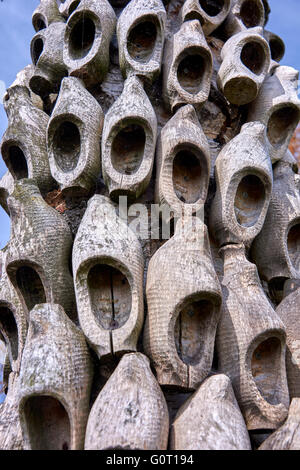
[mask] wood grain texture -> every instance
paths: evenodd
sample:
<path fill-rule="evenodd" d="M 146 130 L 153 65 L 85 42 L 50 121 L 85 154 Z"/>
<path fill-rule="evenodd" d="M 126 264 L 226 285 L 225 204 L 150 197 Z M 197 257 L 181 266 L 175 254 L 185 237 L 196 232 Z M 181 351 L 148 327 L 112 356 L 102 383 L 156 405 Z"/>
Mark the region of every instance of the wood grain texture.
<path fill-rule="evenodd" d="M 8 276 L 5 269 L 5 261 L 6 255 L 5 251 L 1 251 L 1 258 L 0 293 L 0 329 L 1 337 L 4 341 L 6 348 L 11 370 L 17 373 L 19 372 L 22 355 L 27 332 L 27 321 L 26 314 L 20 301 L 19 297 Z"/>
<path fill-rule="evenodd" d="M 110 197 L 118 202 L 119 195 L 126 195 L 134 200 L 144 193 L 150 181 L 153 167 L 157 135 L 157 118 L 140 80 L 132 74 L 125 81 L 123 92 L 108 111 L 105 117 L 102 141 L 102 169 L 104 180 L 109 190 Z"/>
<path fill-rule="evenodd" d="M 62 80 L 60 92 L 50 119 L 47 131 L 47 144 L 50 166 L 53 177 L 59 184 L 61 190 L 68 190 L 88 193 L 93 190 L 100 172 L 101 161 L 100 146 L 104 117 L 101 107 L 91 94 L 87 91 L 81 80 L 74 77 L 69 77 Z"/>
<path fill-rule="evenodd" d="M 123 357 L 115 371 L 102 390 L 92 408 L 88 421 L 85 444 L 85 450 L 125 449 L 130 450 L 163 450 L 167 449 L 169 427 L 169 418 L 167 406 L 161 390 L 151 371 L 148 358 L 138 352 L 134 354 L 128 354 Z"/>
<path fill-rule="evenodd" d="M 138 76 L 152 81 L 158 78 L 160 73 L 164 46 L 166 13 L 162 0 L 132 0 L 123 10 L 118 21 L 117 28 L 117 34 L 119 46 L 119 56 L 120 68 L 125 78 L 131 71 Z"/>
<path fill-rule="evenodd" d="M 1 206 L 6 212 L 9 216 L 8 204 L 7 203 L 8 199 L 14 188 L 14 179 L 12 175 L 9 171 L 7 171 L 0 180 L 0 204 Z"/>
<path fill-rule="evenodd" d="M 27 316 L 30 310 L 37 304 L 46 302 L 53 303 L 58 303 L 63 306 L 69 316 L 74 319 L 76 318 L 75 300 L 73 282 L 69 268 L 69 258 L 71 254 L 72 238 L 70 230 L 62 215 L 48 205 L 43 199 L 34 181 L 25 179 L 16 182 L 14 191 L 10 197 L 8 203 L 11 216 L 11 236 L 7 251 L 5 268 L 11 281 L 20 297 L 22 304 Z"/>
<path fill-rule="evenodd" d="M 262 278 L 268 282 L 270 290 L 274 290 L 275 299 L 277 290 L 282 290 L 282 283 L 287 279 L 300 279 L 300 273 L 299 245 L 300 241 L 300 198 L 299 194 L 300 188 L 300 176 L 294 172 L 293 166 L 287 162 L 283 161 L 278 163 L 274 169 L 274 185 L 270 204 L 263 229 L 254 242 L 252 249 L 252 255 Z M 279 304 L 280 297 L 276 299 Z"/>
<path fill-rule="evenodd" d="M 279 305 L 276 310 L 276 312 L 281 319 L 285 326 L 287 335 L 287 344 L 286 361 L 287 375 L 290 397 L 293 398 L 300 398 L 300 324 L 299 320 L 300 316 L 300 288 L 298 287 L 295 291 L 290 293 Z"/>
<path fill-rule="evenodd" d="M 49 119 L 48 115 L 43 111 L 35 106 L 26 84 L 26 76 L 28 71 L 24 72 L 25 77 L 20 77 L 7 91 L 5 97 L 5 109 L 8 119 L 8 126 L 2 138 L 1 145 L 2 157 L 15 181 L 25 178 L 30 178 L 35 180 L 43 194 L 51 189 L 54 182 L 50 170 L 46 144 L 46 131 Z"/>
<path fill-rule="evenodd" d="M 180 28 L 166 43 L 164 58 L 163 85 L 163 94 L 166 105 L 174 112 L 179 107 L 185 104 L 191 104 L 200 108 L 207 99 L 209 95 L 212 75 L 212 55 L 207 43 L 200 24 L 199 20 L 192 20 L 183 23 Z"/>
<path fill-rule="evenodd" d="M 253 27 L 264 27 L 266 17 L 265 10 L 262 0 L 232 0 L 232 5 L 229 13 L 226 19 L 224 26 L 224 30 L 229 38 L 234 35 Z"/>
<path fill-rule="evenodd" d="M 244 124 L 240 133 L 227 144 L 218 155 L 215 165 L 215 171 L 217 190 L 210 211 L 209 226 L 210 230 L 220 247 L 232 243 L 242 242 L 249 246 L 262 229 L 267 213 L 271 196 L 273 177 L 272 167 L 266 144 L 266 128 L 258 122 Z"/>
<path fill-rule="evenodd" d="M 217 351 L 219 363 L 219 369 L 230 378 L 239 404 L 249 430 L 270 429 L 275 429 L 282 424 L 288 414 L 289 398 L 285 363 L 286 341 L 285 327 L 271 306 L 260 284 L 256 266 L 246 259 L 244 247 L 240 245 L 228 245 L 222 249 L 224 260 L 224 275 L 222 283 L 223 291 L 223 308 L 217 334 Z"/>
<path fill-rule="evenodd" d="M 19 392 L 20 382 L 18 373 L 12 372 L 9 377 L 8 392 L 4 403 L 0 404 L 0 450 L 23 450 L 23 440 L 21 427 L 18 414 Z"/>
<path fill-rule="evenodd" d="M 51 23 L 47 28 L 38 31 L 32 40 L 30 47 L 32 62 L 35 66 L 35 70 L 30 80 L 29 84 L 32 91 L 43 98 L 47 97 L 51 93 L 56 93 L 59 89 L 60 83 L 63 77 L 67 74 L 67 70 L 63 60 L 63 54 L 64 38 L 66 26 L 64 21 L 62 20 Z"/>
<path fill-rule="evenodd" d="M 225 44 L 221 53 L 222 63 L 218 73 L 218 84 L 219 90 L 223 93 L 230 103 L 237 105 L 244 105 L 250 103 L 256 98 L 269 70 L 271 58 L 269 44 L 262 36 L 263 30 L 260 26 L 242 31 L 232 36 Z"/>
<path fill-rule="evenodd" d="M 267 77 L 262 86 L 256 99 L 249 107 L 248 118 L 249 121 L 258 121 L 264 124 L 267 128 L 267 133 L 269 152 L 273 163 L 283 158 L 287 151 L 291 139 L 300 119 L 300 101 L 298 97 L 297 84 L 299 75 L 298 71 L 291 67 L 285 66 L 277 66 L 271 75 Z"/>
<path fill-rule="evenodd" d="M 194 390 L 208 374 L 211 368 L 213 357 L 215 335 L 220 313 L 221 299 L 220 286 L 212 262 L 206 226 L 196 217 L 177 221 L 175 235 L 159 249 L 151 259 L 148 268 L 146 292 L 148 308 L 144 336 L 144 348 L 146 353 L 151 359 L 156 370 L 159 384 Z"/>
<path fill-rule="evenodd" d="M 203 31 L 206 35 L 210 34 L 223 23 L 230 11 L 231 5 L 231 0 L 217 0 L 213 2 L 206 1 L 192 0 L 186 0 L 183 5 L 180 14 L 182 21 L 194 20 L 195 19 L 199 20 L 202 26 Z"/>
<path fill-rule="evenodd" d="M 64 62 L 68 70 L 70 76 L 74 76 L 82 79 L 87 86 L 91 86 L 102 82 L 107 74 L 109 65 L 109 47 L 116 24 L 116 17 L 113 9 L 107 0 L 82 0 L 78 6 L 70 16 L 67 23 L 64 40 L 63 56 Z"/>
<path fill-rule="evenodd" d="M 285 53 L 285 44 L 281 37 L 276 34 L 265 29 L 264 30 L 264 37 L 267 41 L 269 44 L 271 56 L 270 70 L 270 74 L 271 73 L 277 68 Z"/>
<path fill-rule="evenodd" d="M 75 0 L 63 0 L 65 1 L 59 0 L 59 11 L 62 16 L 66 18 L 68 18 L 78 6 L 80 2 L 81 1 Z"/>
<path fill-rule="evenodd" d="M 264 441 L 264 443 L 260 446 L 259 450 L 295 450 L 300 451 L 300 398 L 294 398 L 291 403 L 288 417 L 285 423 L 274 433 Z"/>
<path fill-rule="evenodd" d="M 63 19 L 59 11 L 58 2 L 55 0 L 40 0 L 40 3 L 33 13 L 32 18 L 32 23 L 35 30 L 37 32 L 48 27 L 51 24 L 55 22 L 59 22 L 63 20 Z"/>
<path fill-rule="evenodd" d="M 83 333 L 73 323 L 66 315 L 62 307 L 56 304 L 39 304 L 30 313 L 28 334 L 23 354 L 20 376 L 19 413 L 25 449 L 30 450 L 78 450 L 83 449 L 86 424 L 88 418 L 90 393 L 93 372 L 90 357 Z"/>
<path fill-rule="evenodd" d="M 174 117 L 171 119 L 161 131 L 158 141 L 157 150 L 157 163 L 155 197 L 156 202 L 161 205 L 166 204 L 169 206 L 170 210 L 180 216 L 187 205 L 193 214 L 202 209 L 207 197 L 211 165 L 209 144 L 198 119 L 196 112 L 192 105 L 186 105 L 178 110 Z"/>
<path fill-rule="evenodd" d="M 136 351 L 138 338 L 143 324 L 143 279 L 144 261 L 140 243 L 134 232 L 127 225 L 116 213 L 116 208 L 110 200 L 103 196 L 96 195 L 90 201 L 76 237 L 73 250 L 73 266 L 75 287 L 79 318 L 81 326 L 88 341 L 97 354 L 99 358 L 112 355 L 119 355 L 129 351 Z"/>
<path fill-rule="evenodd" d="M 215 375 L 206 379 L 199 388 L 184 404 L 179 410 L 171 429 L 170 446 L 172 450 L 251 450 L 250 440 L 246 426 L 234 394 L 229 378 L 225 375 Z"/>

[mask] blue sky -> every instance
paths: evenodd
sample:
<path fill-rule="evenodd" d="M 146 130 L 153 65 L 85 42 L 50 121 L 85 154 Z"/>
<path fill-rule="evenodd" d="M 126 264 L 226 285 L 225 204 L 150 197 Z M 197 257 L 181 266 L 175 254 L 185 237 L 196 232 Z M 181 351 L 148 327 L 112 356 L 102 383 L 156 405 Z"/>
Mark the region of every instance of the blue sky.
<path fill-rule="evenodd" d="M 39 3 L 39 0 L 3 0 L 0 4 L 0 94 L 3 95 L 4 86 L 8 87 L 13 82 L 18 71 L 31 62 L 30 55 L 30 42 L 34 32 L 31 22 L 31 14 Z M 299 0 L 268 0 L 272 11 L 267 28 L 272 31 L 281 36 L 286 45 L 286 53 L 281 63 L 284 65 L 290 65 L 300 70 L 300 4 Z M 9 237 L 9 219 L 0 206 L 0 249 L 5 246 Z M 2 104 L 2 97 L 0 97 L 0 136 L 2 136 L 7 126 L 7 119 Z M 5 173 L 6 169 L 1 157 L 0 160 L 0 177 Z"/>

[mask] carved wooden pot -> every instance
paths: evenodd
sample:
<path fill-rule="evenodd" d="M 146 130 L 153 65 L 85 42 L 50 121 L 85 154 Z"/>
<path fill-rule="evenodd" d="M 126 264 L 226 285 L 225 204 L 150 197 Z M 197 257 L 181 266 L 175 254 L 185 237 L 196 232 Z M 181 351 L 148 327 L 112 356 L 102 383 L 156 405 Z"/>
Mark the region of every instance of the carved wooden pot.
<path fill-rule="evenodd" d="M 108 111 L 105 117 L 102 141 L 102 169 L 104 180 L 109 190 L 110 197 L 117 202 L 120 195 L 126 195 L 132 199 L 138 198 L 146 189 L 150 181 L 152 173 L 157 134 L 157 117 L 139 79 L 131 74 L 125 82 L 123 92 Z"/>
<path fill-rule="evenodd" d="M 126 78 L 130 72 L 147 79 L 151 81 L 155 80 L 160 74 L 164 44 L 166 13 L 162 0 L 133 0 L 125 7 L 120 16 L 117 27 L 117 32 L 119 47 L 119 53 L 120 69 Z"/>
<path fill-rule="evenodd" d="M 54 178 L 59 184 L 62 190 L 69 190 L 72 192 L 88 192 L 95 187 L 95 184 L 100 172 L 101 161 L 100 154 L 100 145 L 104 116 L 101 107 L 95 99 L 85 88 L 81 80 L 74 77 L 63 78 L 60 90 L 60 93 L 50 119 L 47 131 L 47 144 L 51 171 Z"/>
<path fill-rule="evenodd" d="M 146 291 L 148 308 L 144 337 L 144 346 L 146 354 L 150 357 L 156 370 L 158 380 L 161 385 L 174 386 L 181 388 L 194 390 L 208 374 L 211 368 L 213 358 L 215 335 L 219 319 L 221 302 L 221 289 L 212 262 L 206 226 L 196 216 L 177 221 L 175 235 L 163 245 L 150 260 L 148 270 Z"/>
<path fill-rule="evenodd" d="M 39 304 L 30 313 L 29 328 L 23 355 L 20 376 L 19 413 L 25 449 L 30 450 L 78 450 L 83 449 L 86 425 L 89 411 L 90 390 L 92 381 L 92 367 L 90 357 L 83 333 L 73 323 L 66 315 L 62 307 L 56 304 Z"/>
<path fill-rule="evenodd" d="M 109 65 L 109 47 L 111 39 L 115 29 L 116 21 L 116 17 L 113 9 L 107 0 L 81 0 L 80 4 L 73 12 L 69 18 L 66 27 L 64 42 L 63 58 L 70 76 L 74 76 L 82 79 L 87 86 L 95 85 L 103 81 L 107 73 Z"/>
<path fill-rule="evenodd" d="M 76 317 L 75 301 L 73 283 L 69 267 L 69 259 L 71 254 L 72 240 L 72 235 L 67 223 L 62 215 L 44 201 L 34 181 L 25 179 L 15 183 L 15 189 L 9 200 L 9 207 L 11 218 L 11 236 L 6 258 L 6 269 L 8 276 L 19 296 L 27 316 L 31 309 L 37 304 L 49 302 L 58 303 L 63 306 L 68 315 L 72 318 Z"/>
<path fill-rule="evenodd" d="M 289 403 L 289 397 L 285 365 L 286 337 L 284 325 L 274 311 L 261 286 L 256 267 L 246 259 L 243 245 L 229 245 L 221 249 L 224 257 L 223 300 L 223 310 L 217 336 L 217 346 L 219 370 L 226 374 L 231 380 L 237 399 L 242 411 L 249 430 L 274 429 L 281 425 L 287 415 Z"/>
<path fill-rule="evenodd" d="M 119 355 L 129 351 L 136 351 L 138 338 L 143 324 L 143 276 L 144 264 L 143 255 L 140 243 L 135 234 L 116 213 L 116 208 L 110 200 L 103 196 L 96 195 L 91 199 L 78 231 L 73 248 L 73 267 L 76 296 L 80 324 L 88 341 L 100 359 L 108 356 Z"/>
<path fill-rule="evenodd" d="M 164 396 L 150 368 L 149 359 L 140 353 L 125 355 L 114 372 L 101 391 L 92 408 L 88 421 L 85 444 L 85 450 L 106 450 L 110 449 L 143 450 L 163 450 L 167 449 L 169 429 L 169 415 Z"/>
<path fill-rule="evenodd" d="M 240 133 L 229 142 L 222 150 L 218 156 L 215 166 L 217 189 L 210 212 L 209 227 L 220 247 L 230 243 L 236 243 L 243 242 L 249 246 L 262 229 L 270 201 L 273 181 L 272 167 L 266 144 L 266 129 L 261 123 L 250 123 L 243 126 Z"/>
<path fill-rule="evenodd" d="M 242 415 L 235 397 L 229 378 L 225 375 L 213 375 L 206 379 L 195 393 L 183 405 L 179 410 L 171 429 L 171 450 L 251 450 L 249 435 Z"/>

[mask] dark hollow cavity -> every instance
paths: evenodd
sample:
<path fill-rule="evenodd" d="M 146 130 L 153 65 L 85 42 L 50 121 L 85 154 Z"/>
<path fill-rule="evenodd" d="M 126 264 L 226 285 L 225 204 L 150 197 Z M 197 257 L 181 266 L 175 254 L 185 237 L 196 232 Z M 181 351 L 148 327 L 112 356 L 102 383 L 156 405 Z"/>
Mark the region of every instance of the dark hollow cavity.
<path fill-rule="evenodd" d="M 241 60 L 244 65 L 254 74 L 259 75 L 263 70 L 265 62 L 265 52 L 261 44 L 255 41 L 251 41 L 246 44 L 243 48 L 241 54 Z"/>
<path fill-rule="evenodd" d="M 37 272 L 32 268 L 28 266 L 23 266 L 17 269 L 16 278 L 17 285 L 22 295 L 29 312 L 33 309 L 35 305 L 46 303 L 46 297 L 43 285 L 41 280 Z"/>
<path fill-rule="evenodd" d="M 36 65 L 43 51 L 44 45 L 43 40 L 40 38 L 36 38 L 38 39 L 35 39 L 33 44 L 32 47 L 32 56 L 33 64 Z"/>
<path fill-rule="evenodd" d="M 176 195 L 182 202 L 190 204 L 191 203 L 195 203 L 203 195 L 203 191 L 205 185 L 205 181 L 203 181 L 206 177 L 206 168 L 203 168 L 203 163 L 197 155 L 189 150 L 180 150 L 175 157 L 173 163 L 173 184 Z"/>
<path fill-rule="evenodd" d="M 68 415 L 65 409 L 59 401 L 52 397 L 48 396 L 32 396 L 26 402 L 24 408 L 24 413 L 32 451 L 33 450 L 66 450 L 70 449 L 71 436 L 70 431 L 70 424 Z"/>
<path fill-rule="evenodd" d="M 241 9 L 240 10 L 240 16 L 245 26 L 248 28 L 254 27 L 260 25 L 262 20 L 261 11 L 258 5 L 256 0 L 246 0 L 242 5 Z"/>
<path fill-rule="evenodd" d="M 284 277 L 276 277 L 272 279 L 271 279 L 268 284 L 268 288 L 270 297 L 275 304 L 278 305 L 283 299 L 285 294 L 284 287 L 285 283 L 288 279 Z"/>
<path fill-rule="evenodd" d="M 253 175 L 248 175 L 243 178 L 240 183 L 237 190 L 234 204 L 235 214 L 237 221 L 241 226 L 246 227 L 251 227 L 255 225 L 259 218 L 265 202 L 265 188 L 262 182 L 257 176 Z"/>
<path fill-rule="evenodd" d="M 145 150 L 146 136 L 144 129 L 140 125 L 132 124 L 123 128 L 116 136 L 113 141 L 111 154 L 112 164 L 117 171 L 123 174 L 130 175 L 136 172 L 139 168 L 142 162 Z"/>
<path fill-rule="evenodd" d="M 69 172 L 75 169 L 78 163 L 80 155 L 80 151 L 81 143 L 80 133 L 78 127 L 74 123 L 67 121 L 61 123 L 55 132 L 53 139 L 53 143 L 52 147 L 55 159 L 58 166 L 65 172 Z"/>
<path fill-rule="evenodd" d="M 199 0 L 200 5 L 201 7 L 207 14 L 208 15 L 213 17 L 218 15 L 222 10 L 224 6 L 224 0 Z"/>
<path fill-rule="evenodd" d="M 265 400 L 270 404 L 275 405 L 280 403 L 281 373 L 281 344 L 279 339 L 275 337 L 271 337 L 260 344 L 254 351 L 251 362 L 251 367 L 253 378 L 260 393 Z"/>
<path fill-rule="evenodd" d="M 279 109 L 272 114 L 269 120 L 267 128 L 267 135 L 271 145 L 276 146 L 281 146 L 286 140 L 293 131 L 297 125 L 299 120 L 299 113 L 298 109 L 291 106 L 286 106 Z"/>
<path fill-rule="evenodd" d="M 130 315 L 132 304 L 132 298 L 130 285 L 125 275 L 118 270 L 110 266 L 102 264 L 98 264 L 91 269 L 88 275 L 88 286 L 92 310 L 97 322 L 106 330 L 114 330 L 122 327 L 126 322 Z"/>
<path fill-rule="evenodd" d="M 46 28 L 46 24 L 42 18 L 35 18 L 34 21 L 34 28 L 36 32 L 40 31 Z"/>
<path fill-rule="evenodd" d="M 207 334 L 210 330 L 214 307 L 210 301 L 206 300 L 200 300 L 198 301 L 190 302 L 187 306 L 182 309 L 177 318 L 175 328 L 175 342 L 178 355 L 183 362 L 188 365 L 197 365 L 201 360 L 205 344 L 207 340 Z"/>
<path fill-rule="evenodd" d="M 72 28 L 69 39 L 69 48 L 70 56 L 74 59 L 82 59 L 88 54 L 92 47 L 94 42 L 96 30 L 94 22 L 89 18 L 82 16 L 79 19 Z"/>
<path fill-rule="evenodd" d="M 16 146 L 11 146 L 8 150 L 8 162 L 7 162 L 9 169 L 10 169 L 12 174 L 16 180 L 20 180 L 24 178 L 28 178 L 28 168 L 26 159 L 24 154 L 20 147 Z"/>
<path fill-rule="evenodd" d="M 147 62 L 151 57 L 153 53 L 155 47 L 157 36 L 157 27 L 153 22 L 149 21 L 144 21 L 135 26 L 131 31 L 128 37 L 128 46 L 127 44 L 128 51 L 132 58 L 138 61 L 143 62 Z"/>
<path fill-rule="evenodd" d="M 203 56 L 199 54 L 190 54 L 183 58 L 178 67 L 177 75 L 179 83 L 184 90 L 191 94 L 197 94 L 201 90 L 204 77 L 205 71 L 206 62 Z"/>
<path fill-rule="evenodd" d="M 269 42 L 270 49 L 271 53 L 271 58 L 275 61 L 279 62 L 282 58 L 284 54 L 285 50 L 284 46 L 283 45 L 279 40 L 275 39 L 271 39 Z"/>
<path fill-rule="evenodd" d="M 11 354 L 13 360 L 16 360 L 18 356 L 18 330 L 14 315 L 10 309 L 2 306 L 0 309 L 0 330 L 5 341 L 8 342 L 7 346 L 9 347 Z"/>

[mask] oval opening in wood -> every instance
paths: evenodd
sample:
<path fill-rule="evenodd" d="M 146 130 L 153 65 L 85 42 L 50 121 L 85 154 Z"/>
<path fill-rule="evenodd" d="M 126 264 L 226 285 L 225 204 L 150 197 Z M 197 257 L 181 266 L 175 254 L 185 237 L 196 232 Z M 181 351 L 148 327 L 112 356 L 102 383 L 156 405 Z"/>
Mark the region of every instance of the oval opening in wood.
<path fill-rule="evenodd" d="M 223 10 L 224 6 L 225 0 L 199 0 L 200 5 L 201 7 L 207 14 L 208 15 L 212 17 L 216 16 Z"/>
<path fill-rule="evenodd" d="M 240 10 L 240 16 L 242 21 L 247 28 L 251 28 L 257 26 L 258 26 L 263 23 L 261 22 L 263 21 L 261 9 L 259 7 L 257 0 L 247 0 L 243 2 L 243 3 Z"/>
<path fill-rule="evenodd" d="M 281 146 L 286 140 L 293 131 L 297 125 L 299 120 L 299 112 L 297 108 L 293 106 L 285 106 L 278 109 L 272 113 L 268 122 L 267 131 L 267 136 L 272 146 Z"/>
<path fill-rule="evenodd" d="M 247 175 L 239 183 L 236 194 L 234 203 L 234 207 L 236 219 L 239 224 L 244 227 L 253 227 L 257 222 L 265 203 L 265 187 L 260 178 L 255 175 Z"/>
<path fill-rule="evenodd" d="M 180 61 L 177 72 L 177 76 L 180 86 L 186 91 L 191 94 L 196 95 L 201 89 L 203 85 L 203 81 L 205 76 L 206 63 L 206 59 L 201 53 L 193 51 L 185 52 L 185 57 Z"/>
<path fill-rule="evenodd" d="M 183 362 L 188 365 L 197 365 L 201 360 L 207 336 L 211 330 L 211 324 L 214 311 L 214 306 L 212 302 L 206 299 L 189 302 L 180 312 L 177 318 L 174 331 L 175 337 L 175 342 L 178 355 Z"/>
<path fill-rule="evenodd" d="M 73 1 L 69 7 L 68 16 L 70 16 L 76 9 L 79 5 L 80 4 L 80 0 L 75 0 L 74 3 Z"/>
<path fill-rule="evenodd" d="M 9 308 L 4 306 L 0 306 L 0 330 L 3 338 L 4 338 L 6 345 L 10 351 L 12 360 L 17 360 L 18 356 L 18 330 L 15 318 L 12 312 Z"/>
<path fill-rule="evenodd" d="M 127 321 L 130 315 L 132 306 L 132 301 L 131 288 L 127 278 L 121 271 L 111 266 L 103 264 L 97 264 L 89 271 L 88 278 L 88 287 L 92 311 L 99 325 L 106 330 L 114 330 L 122 327 Z"/>
<path fill-rule="evenodd" d="M 40 31 L 46 28 L 46 24 L 44 20 L 41 16 L 35 16 L 33 19 L 33 25 L 36 32 Z"/>
<path fill-rule="evenodd" d="M 268 285 L 269 295 L 272 301 L 277 305 L 283 300 L 284 296 L 284 288 L 285 282 L 289 279 L 285 277 L 276 277 L 271 279 L 268 283 Z"/>
<path fill-rule="evenodd" d="M 144 63 L 148 62 L 152 55 L 155 48 L 157 38 L 158 34 L 157 30 L 157 26 L 153 20 L 148 19 L 147 21 L 143 21 L 136 25 L 130 32 L 128 36 L 127 47 L 129 53 L 132 58 L 140 62 Z"/>
<path fill-rule="evenodd" d="M 111 161 L 114 168 L 116 170 L 120 173 L 127 175 L 133 174 L 137 172 L 142 163 L 144 155 L 146 140 L 146 134 L 144 128 L 138 124 L 124 124 L 123 128 L 118 132 L 112 143 L 111 152 Z"/>
<path fill-rule="evenodd" d="M 20 180 L 28 177 L 28 168 L 27 161 L 23 152 L 19 146 L 15 145 L 11 145 L 5 152 L 7 156 L 5 159 L 8 167 L 13 176 L 16 180 Z M 6 148 L 4 146 L 3 150 Z"/>
<path fill-rule="evenodd" d="M 291 262 L 296 270 L 300 272 L 300 223 L 297 224 L 291 227 L 288 233 L 287 241 L 288 251 Z"/>
<path fill-rule="evenodd" d="M 18 288 L 19 289 L 27 307 L 28 311 L 31 311 L 35 305 L 46 303 L 46 297 L 43 285 L 39 275 L 36 270 L 28 266 L 19 267 L 16 273 L 16 280 Z"/>
<path fill-rule="evenodd" d="M 32 45 L 32 56 L 33 64 L 36 65 L 43 51 L 44 47 L 44 43 L 42 38 L 37 38 L 32 41 L 34 41 Z"/>
<path fill-rule="evenodd" d="M 253 353 L 251 361 L 251 369 L 254 380 L 260 393 L 265 400 L 272 405 L 276 405 L 280 403 L 280 398 L 281 376 L 282 372 L 281 367 L 281 343 L 279 339 L 275 337 L 272 337 L 259 344 Z"/>
<path fill-rule="evenodd" d="M 83 58 L 88 54 L 92 47 L 95 39 L 96 29 L 94 21 L 90 18 L 85 16 L 84 13 L 77 16 L 78 19 L 72 27 L 69 38 L 69 51 L 70 57 L 74 60 Z"/>
<path fill-rule="evenodd" d="M 62 404 L 56 399 L 50 396 L 33 396 L 28 398 L 24 405 L 24 414 L 28 435 L 30 442 L 30 446 L 32 450 L 69 450 L 71 445 L 71 440 L 70 423 L 68 415 Z"/>
<path fill-rule="evenodd" d="M 270 50 L 271 52 L 271 56 L 272 60 L 279 62 L 282 58 L 284 56 L 285 48 L 283 43 L 279 40 L 275 38 L 274 38 L 269 41 Z"/>
<path fill-rule="evenodd" d="M 176 195 L 181 202 L 189 204 L 197 202 L 200 198 L 204 198 L 207 187 L 207 166 L 204 156 L 194 150 L 187 148 L 179 151 L 176 155 L 173 161 L 173 184 Z"/>
<path fill-rule="evenodd" d="M 57 164 L 63 172 L 67 173 L 73 171 L 76 167 L 78 163 L 80 155 L 81 145 L 81 139 L 79 130 L 77 126 L 73 123 L 69 121 L 63 121 L 58 127 L 55 132 L 53 137 L 52 148 L 55 160 Z"/>
<path fill-rule="evenodd" d="M 244 65 L 253 73 L 257 75 L 261 74 L 264 68 L 265 62 L 265 53 L 264 49 L 261 44 L 255 41 L 251 41 L 246 43 L 243 48 L 241 54 L 241 60 Z"/>

